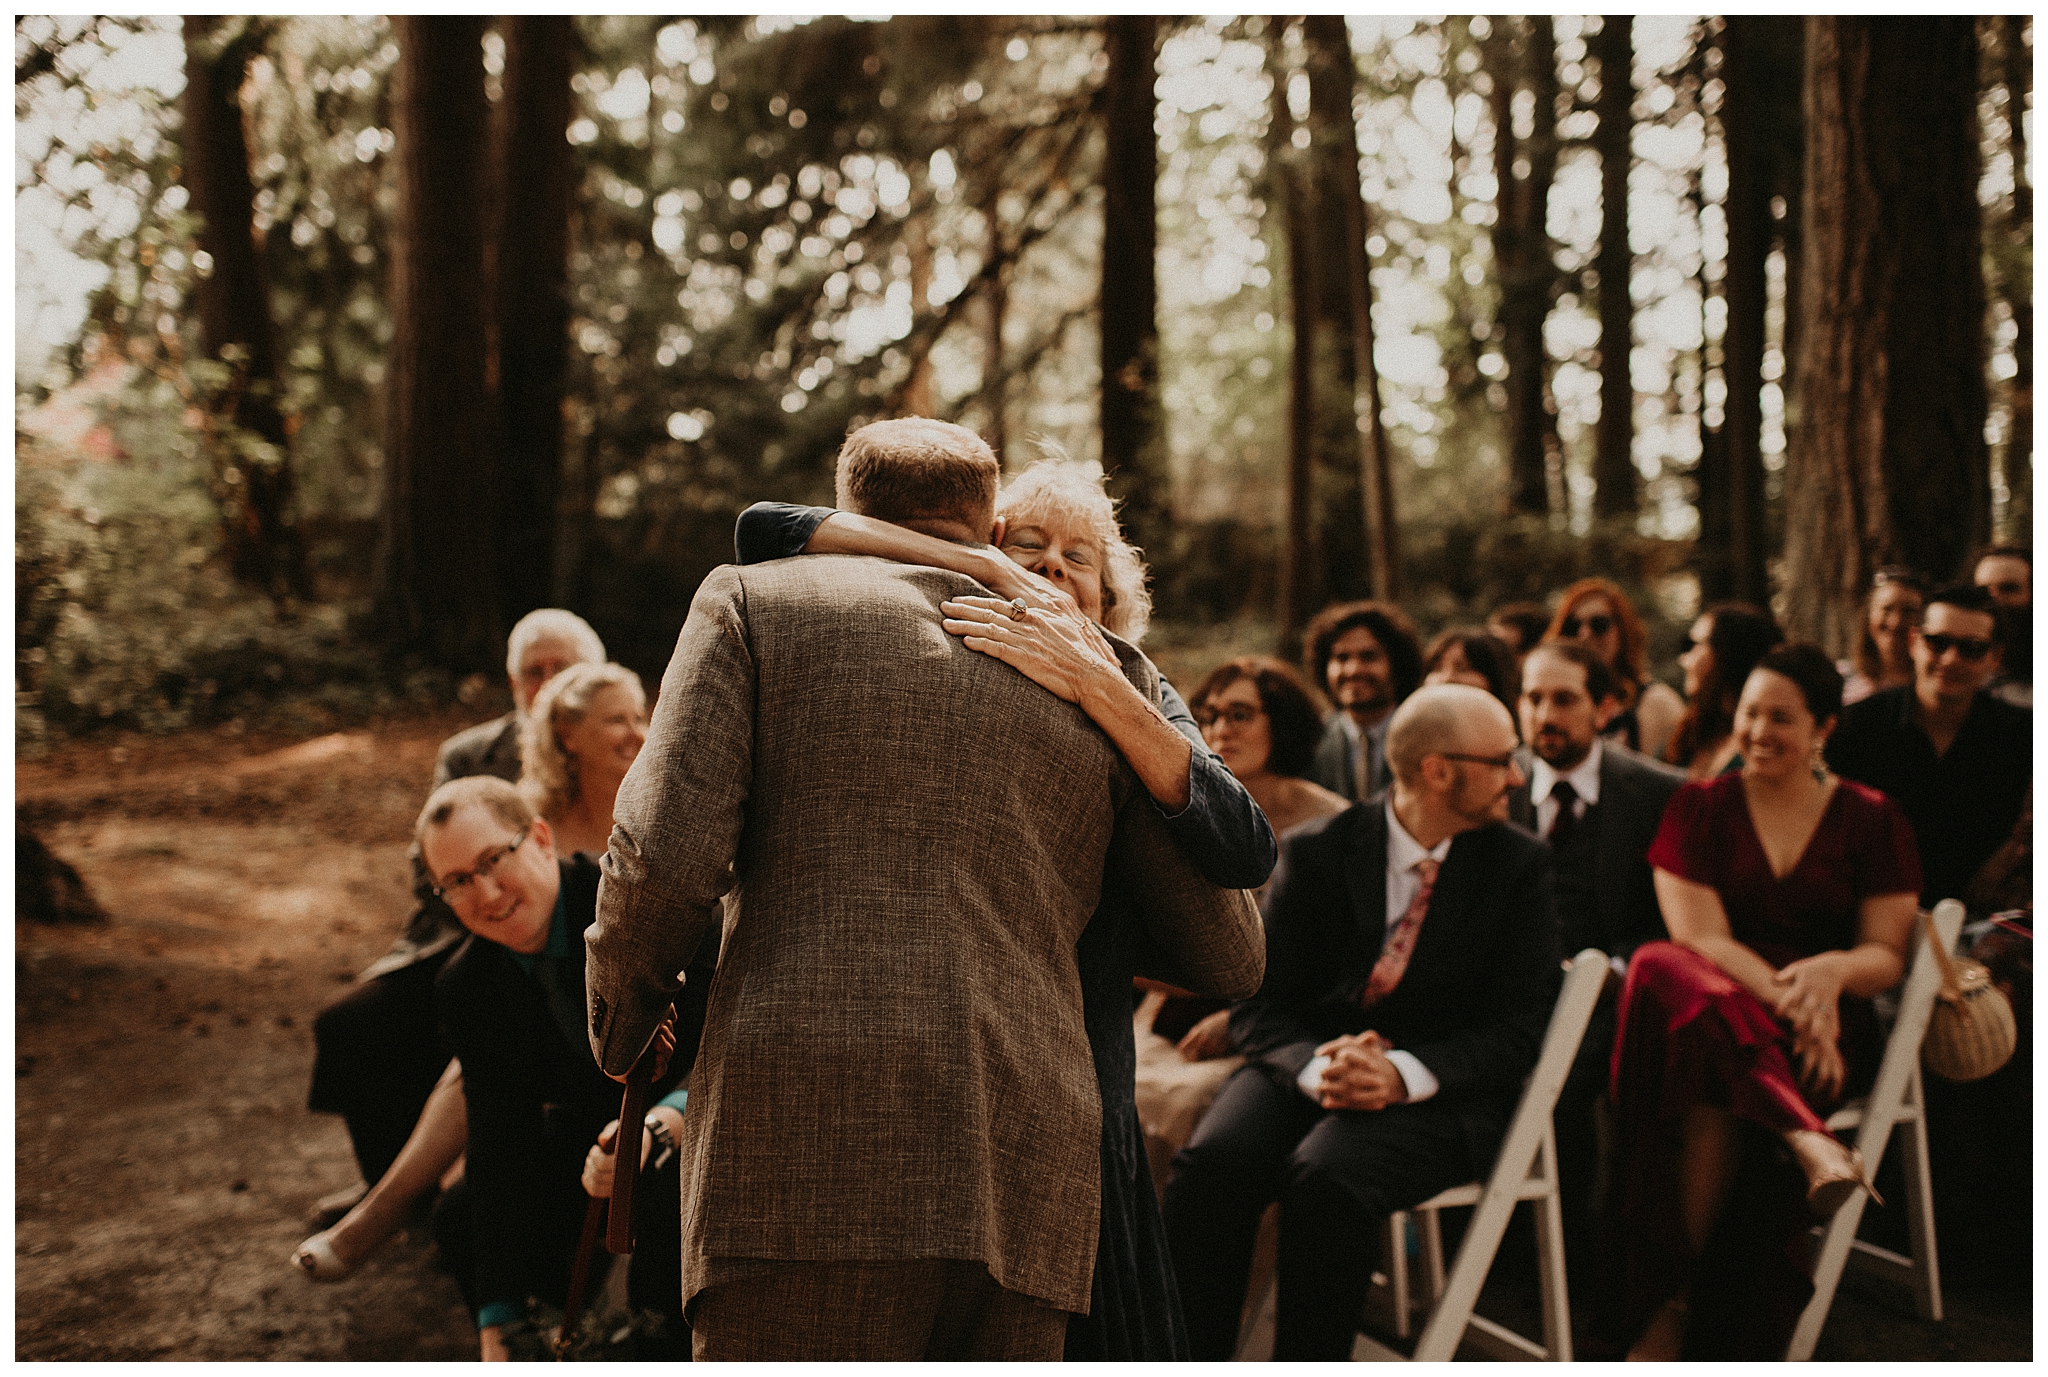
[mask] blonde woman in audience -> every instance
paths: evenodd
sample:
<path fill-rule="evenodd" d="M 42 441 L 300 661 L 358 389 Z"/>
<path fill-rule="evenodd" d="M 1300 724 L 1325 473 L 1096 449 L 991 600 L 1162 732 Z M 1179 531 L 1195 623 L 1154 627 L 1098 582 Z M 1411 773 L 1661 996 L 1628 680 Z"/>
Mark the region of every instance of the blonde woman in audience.
<path fill-rule="evenodd" d="M 621 782 L 644 744 L 649 719 L 645 694 L 637 674 L 617 663 L 576 665 L 557 674 L 536 697 L 522 734 L 520 791 L 553 829 L 560 854 L 604 855 L 610 837 L 614 802 Z"/>

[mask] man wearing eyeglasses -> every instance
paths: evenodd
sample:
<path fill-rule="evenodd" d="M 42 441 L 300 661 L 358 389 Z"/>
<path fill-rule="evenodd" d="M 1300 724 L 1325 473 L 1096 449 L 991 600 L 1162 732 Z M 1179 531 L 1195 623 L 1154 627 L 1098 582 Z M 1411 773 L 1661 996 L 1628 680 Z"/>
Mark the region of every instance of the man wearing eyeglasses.
<path fill-rule="evenodd" d="M 2031 551 L 2019 545 L 1996 545 L 1983 552 L 1975 564 L 1972 582 L 1990 594 L 2001 610 L 2003 653 L 2001 670 L 1989 686 L 1994 695 L 2021 708 L 2031 708 L 2032 657 L 2031 652 Z"/>
<path fill-rule="evenodd" d="M 1279 1297 L 1274 1359 L 1347 1359 L 1386 1215 L 1487 1173 L 1544 1033 L 1561 977 L 1549 855 L 1537 838 L 1507 822 L 1510 792 L 1523 783 L 1511 718 L 1492 694 L 1461 684 L 1421 687 L 1391 717 L 1385 743 L 1395 782 L 1387 793 L 1289 832 L 1265 907 L 1268 965 L 1260 992 L 1234 1009 L 1230 1031 L 1246 1058 L 1174 1162 L 1164 1212 L 1194 1357 L 1217 1362 L 1233 1357 L 1254 1239 L 1265 1206 L 1280 1202 Z"/>
<path fill-rule="evenodd" d="M 2011 835 L 2025 805 L 2031 781 L 2031 714 L 1984 691 L 2002 663 L 2000 619 L 1992 595 L 1982 588 L 1957 585 L 1931 594 L 1911 642 L 1915 682 L 1878 693 L 1845 709 L 1826 750 L 1829 765 L 1842 776 L 1878 789 L 1900 805 L 1914 828 L 1924 875 L 1923 904 L 1964 897 L 1979 868 Z"/>

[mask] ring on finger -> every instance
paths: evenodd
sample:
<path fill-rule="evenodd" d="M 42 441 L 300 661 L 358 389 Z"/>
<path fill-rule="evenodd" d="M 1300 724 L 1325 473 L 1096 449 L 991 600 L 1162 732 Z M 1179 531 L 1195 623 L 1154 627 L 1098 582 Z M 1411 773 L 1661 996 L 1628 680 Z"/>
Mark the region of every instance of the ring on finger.
<path fill-rule="evenodd" d="M 1007 607 L 1008 615 L 1014 620 L 1023 620 L 1028 612 L 1028 607 L 1024 600 L 1020 598 L 1010 600 Z"/>

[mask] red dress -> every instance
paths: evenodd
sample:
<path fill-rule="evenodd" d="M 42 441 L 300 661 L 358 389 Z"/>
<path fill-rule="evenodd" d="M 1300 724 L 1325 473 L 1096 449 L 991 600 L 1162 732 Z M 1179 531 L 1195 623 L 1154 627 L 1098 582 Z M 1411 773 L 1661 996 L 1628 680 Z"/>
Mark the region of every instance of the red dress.
<path fill-rule="evenodd" d="M 1810 1283 L 1794 1254 L 1804 1232 L 1803 1183 L 1771 1140 L 1792 1128 L 1822 1131 L 1829 1104 L 1811 1104 L 1800 1090 L 1790 1058 L 1791 1031 L 1771 1010 L 1709 960 L 1669 942 L 1639 947 L 1621 996 L 1611 1076 L 1619 1129 L 1620 1294 L 1600 1325 L 1625 1348 L 1667 1299 L 1692 1282 L 1692 1329 L 1713 1341 L 1717 1293 L 1738 1320 L 1746 1350 L 1716 1356 L 1779 1356 Z M 1878 791 L 1840 779 L 1806 848 L 1787 875 L 1774 876 L 1750 816 L 1741 777 L 1734 773 L 1683 787 L 1671 800 L 1648 857 L 1653 866 L 1717 891 L 1735 937 L 1777 969 L 1799 958 L 1856 945 L 1859 907 L 1872 896 L 1918 892 L 1922 883 L 1912 832 L 1902 812 Z M 1703 1258 L 1691 1258 L 1679 1209 L 1678 1127 L 1687 1109 L 1701 1104 L 1721 1106 L 1757 1129 L 1745 1131 L 1745 1159 L 1726 1217 Z M 1869 1001 L 1844 997 L 1840 1012 L 1846 1095 L 1869 1085 L 1883 1046 Z M 1740 1272 L 1739 1299 L 1723 1283 L 1729 1270 Z"/>

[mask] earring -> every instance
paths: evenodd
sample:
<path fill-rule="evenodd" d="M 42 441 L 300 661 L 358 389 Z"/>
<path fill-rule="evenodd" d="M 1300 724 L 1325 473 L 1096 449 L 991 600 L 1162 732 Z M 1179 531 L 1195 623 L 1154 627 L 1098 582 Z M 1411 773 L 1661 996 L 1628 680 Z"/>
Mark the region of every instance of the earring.
<path fill-rule="evenodd" d="M 1827 772 L 1822 742 L 1816 741 L 1811 749 L 1810 768 L 1816 782 L 1825 784 Z"/>

